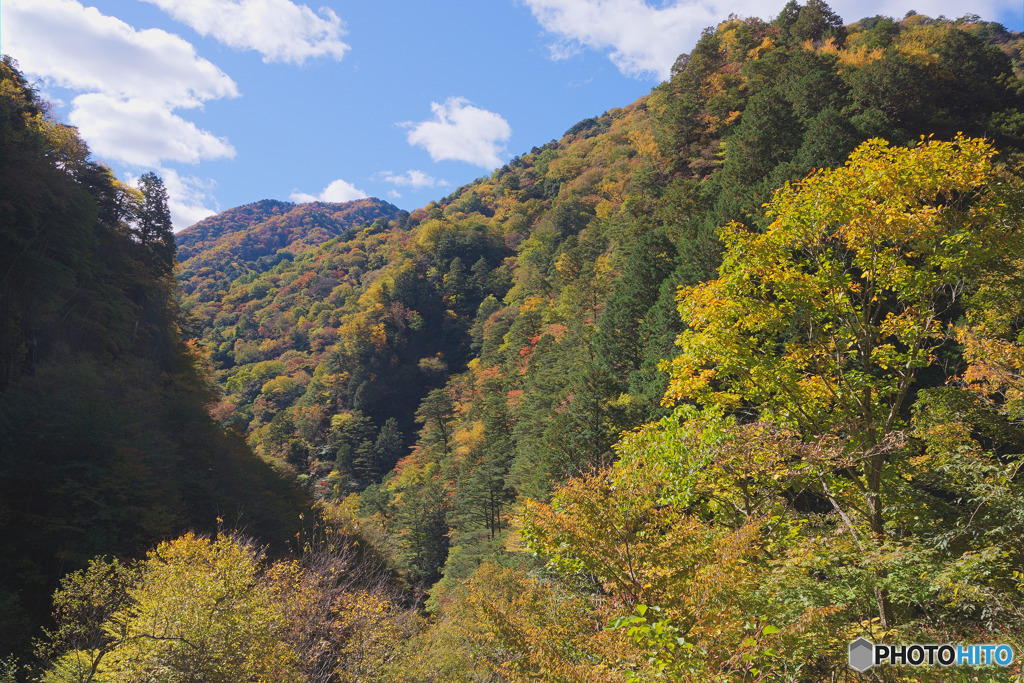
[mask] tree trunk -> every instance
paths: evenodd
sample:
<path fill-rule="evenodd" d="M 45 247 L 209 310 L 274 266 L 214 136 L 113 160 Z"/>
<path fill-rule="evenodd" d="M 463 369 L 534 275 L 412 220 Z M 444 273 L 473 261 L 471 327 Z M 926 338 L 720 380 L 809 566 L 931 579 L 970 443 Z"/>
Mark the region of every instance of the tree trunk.
<path fill-rule="evenodd" d="M 867 478 L 869 519 L 873 543 L 877 546 L 881 545 L 885 537 L 883 509 L 880 487 L 884 453 L 875 451 L 870 457 L 869 463 L 869 470 Z M 880 623 L 883 629 L 888 630 L 895 625 L 894 617 L 888 591 L 876 583 L 874 590 Z M 887 570 L 880 569 L 875 572 L 876 581 L 880 584 L 887 578 Z"/>

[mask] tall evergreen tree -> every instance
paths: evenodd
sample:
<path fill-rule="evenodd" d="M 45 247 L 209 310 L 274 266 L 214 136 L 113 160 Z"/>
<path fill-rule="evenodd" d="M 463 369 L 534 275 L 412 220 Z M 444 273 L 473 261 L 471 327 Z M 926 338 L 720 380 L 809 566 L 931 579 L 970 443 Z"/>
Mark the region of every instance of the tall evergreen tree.
<path fill-rule="evenodd" d="M 390 471 L 398 461 L 406 450 L 404 437 L 395 418 L 389 418 L 381 428 L 373 448 L 373 469 L 378 476 Z"/>
<path fill-rule="evenodd" d="M 147 250 L 152 267 L 162 274 L 169 274 L 173 269 L 176 250 L 171 217 L 168 205 L 168 195 L 162 179 L 153 172 L 148 172 L 139 177 L 138 188 L 143 196 L 136 220 L 136 233 L 141 243 Z"/>
<path fill-rule="evenodd" d="M 673 244 L 659 231 L 641 229 L 601 314 L 598 320 L 594 343 L 598 362 L 606 366 L 622 392 L 629 386 L 630 375 L 640 368 L 644 341 L 639 333 L 648 310 L 657 299 L 662 281 L 673 271 L 676 252 Z"/>
<path fill-rule="evenodd" d="M 818 41 L 833 39 L 837 45 L 842 45 L 846 38 L 846 29 L 841 17 L 838 16 L 824 0 L 807 0 L 806 4 L 800 8 L 797 18 L 790 28 L 791 36 L 795 41 L 802 42 L 807 40 Z"/>

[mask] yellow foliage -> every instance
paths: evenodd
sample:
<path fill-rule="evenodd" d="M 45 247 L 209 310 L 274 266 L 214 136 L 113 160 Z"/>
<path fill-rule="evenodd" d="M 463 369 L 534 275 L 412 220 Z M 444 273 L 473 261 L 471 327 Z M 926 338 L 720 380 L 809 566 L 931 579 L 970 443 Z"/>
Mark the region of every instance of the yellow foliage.
<path fill-rule="evenodd" d="M 302 559 L 282 560 L 267 567 L 259 551 L 235 537 L 221 534 L 211 540 L 189 534 L 157 546 L 128 585 L 124 605 L 101 623 L 110 645 L 101 650 L 71 649 L 60 652 L 42 679 L 48 683 L 79 681 L 201 681 L 205 683 L 258 683 L 332 680 L 389 683 L 405 680 L 394 665 L 402 653 L 399 647 L 417 626 L 415 612 L 403 608 L 384 589 L 360 586 L 360 568 L 348 536 L 330 533 L 306 547 Z M 87 620 L 100 605 L 89 605 L 96 588 L 88 577 L 65 587 L 65 598 L 73 598 Z M 68 623 L 66 633 L 78 634 L 100 624 Z"/>
<path fill-rule="evenodd" d="M 951 326 L 950 333 L 962 346 L 968 366 L 962 378 L 964 384 L 997 410 L 1019 424 L 1024 418 L 1024 345 L 1014 331 L 1024 308 L 1022 276 L 1024 272 L 1024 259 L 1018 256 L 1011 259 L 1004 270 L 981 278 L 979 289 L 971 301 L 966 320 L 961 324 Z"/>
<path fill-rule="evenodd" d="M 624 199 L 625 195 L 626 178 L 622 178 L 617 180 L 607 179 L 600 184 L 597 189 L 599 193 L 603 198 L 596 208 L 596 214 L 600 217 L 606 217 L 610 215 Z"/>
<path fill-rule="evenodd" d="M 453 225 L 447 220 L 430 219 L 421 223 L 418 230 L 418 242 L 428 252 L 434 249 L 441 238 L 445 235 L 451 233 L 454 229 Z"/>
<path fill-rule="evenodd" d="M 541 295 L 532 295 L 521 304 L 519 308 L 520 312 L 524 312 L 542 307 L 547 303 L 547 298 Z"/>
<path fill-rule="evenodd" d="M 744 662 L 737 657 L 741 643 L 760 631 L 754 595 L 766 568 L 753 560 L 761 553 L 761 520 L 752 519 L 731 530 L 709 524 L 687 513 L 662 495 L 669 480 L 647 469 L 643 461 L 623 459 L 609 471 L 572 479 L 558 489 L 550 505 L 528 501 L 525 509 L 523 534 L 531 548 L 549 559 L 550 566 L 570 573 L 593 577 L 600 582 L 603 594 L 610 596 L 610 613 L 626 618 L 636 610 L 657 604 L 659 612 L 649 612 L 648 626 L 659 618 L 696 650 L 676 649 L 674 636 L 664 648 L 655 642 L 649 643 L 665 666 L 680 673 L 689 669 L 697 676 L 693 680 L 717 680 L 713 677 L 739 670 Z M 604 663 L 609 670 L 637 667 L 621 644 L 616 650 L 604 652 Z M 692 659 L 699 651 L 701 662 Z M 691 680 L 672 676 L 668 680 Z"/>
<path fill-rule="evenodd" d="M 484 424 L 482 420 L 476 420 L 469 423 L 469 426 L 457 430 L 452 436 L 452 440 L 454 444 L 454 453 L 459 456 L 465 456 L 480 449 L 484 445 L 486 438 Z"/>
<path fill-rule="evenodd" d="M 459 681 L 499 680 L 512 682 L 549 681 L 596 683 L 623 681 L 629 664 L 639 664 L 643 657 L 622 634 L 604 629 L 605 614 L 600 605 L 566 591 L 553 582 L 540 579 L 519 570 L 504 568 L 484 562 L 467 584 L 446 597 L 436 624 L 412 644 L 409 668 L 414 680 Z"/>
<path fill-rule="evenodd" d="M 108 654 L 104 664 L 111 680 L 150 680 L 154 677 L 229 683 L 237 681 L 295 681 L 298 677 L 297 655 L 281 638 L 285 627 L 284 615 L 273 600 L 273 593 L 260 578 L 260 554 L 229 536 L 220 535 L 212 541 L 190 534 L 160 544 L 146 560 L 140 584 L 129 592 L 135 603 L 105 626 L 114 636 L 122 638 L 121 645 Z"/>
<path fill-rule="evenodd" d="M 905 25 L 903 30 L 894 39 L 891 49 L 904 56 L 921 62 L 932 67 L 938 63 L 938 48 L 950 31 L 959 30 L 945 25 L 929 24 L 909 27 Z"/>
<path fill-rule="evenodd" d="M 552 162 L 548 167 L 546 178 L 557 180 L 564 182 L 574 179 L 584 171 L 588 165 L 584 159 L 576 156 L 564 155 Z"/>
<path fill-rule="evenodd" d="M 776 219 L 764 234 L 754 234 L 735 224 L 720 231 L 729 248 L 720 279 L 680 293 L 680 311 L 692 328 L 678 339 L 683 351 L 670 365 L 672 374 L 666 401 L 690 398 L 733 405 L 738 397 L 719 381 L 733 374 L 732 388 L 751 397 L 771 395 L 782 384 L 786 392 L 775 394 L 788 403 L 792 420 L 831 409 L 832 397 L 844 394 L 837 362 L 846 362 L 837 353 L 837 335 L 858 333 L 848 314 L 898 290 L 909 302 L 876 321 L 879 332 L 906 340 L 915 355 L 914 359 L 872 357 L 888 365 L 922 362 L 939 333 L 933 312 L 909 301 L 927 295 L 921 273 L 929 272 L 938 288 L 954 263 L 945 261 L 945 271 L 922 271 L 912 258 L 915 253 L 930 253 L 942 238 L 958 259 L 967 256 L 951 246 L 962 241 L 960 221 L 948 222 L 951 209 L 925 200 L 949 191 L 976 191 L 992 178 L 992 149 L 985 141 L 960 139 L 950 143 L 930 142 L 914 149 L 892 148 L 878 139 L 861 145 L 844 168 L 816 173 L 800 185 L 779 190 L 768 210 Z M 809 328 L 812 338 L 790 340 L 782 357 L 761 355 L 758 345 L 792 322 L 793 308 L 820 312 L 824 319 Z M 796 260 L 795 248 L 824 253 L 843 249 L 863 271 L 856 275 L 827 262 L 810 272 Z M 794 388 L 802 386 L 801 378 L 808 372 L 828 381 L 829 388 L 793 395 Z M 995 224 L 972 232 L 975 240 L 997 239 L 1001 226 Z M 992 204 L 977 204 L 967 219 L 983 225 Z M 763 295 L 764 291 L 784 292 L 792 301 L 777 301 Z M 862 346 L 844 342 L 848 353 Z M 851 395 L 842 400 L 860 400 Z"/>
<path fill-rule="evenodd" d="M 842 50 L 842 46 L 838 44 L 834 37 L 830 37 L 818 47 L 818 51 L 822 53 L 838 56 Z"/>
<path fill-rule="evenodd" d="M 85 163 L 89 155 L 89 151 L 84 141 L 79 137 L 77 128 L 57 122 L 45 116 L 38 116 L 35 122 L 45 139 L 48 147 L 47 155 L 53 159 L 57 167 L 69 172 L 79 168 Z"/>
<path fill-rule="evenodd" d="M 522 191 L 518 191 L 506 190 L 504 195 L 495 200 L 494 216 L 493 221 L 498 224 L 503 223 L 509 220 L 515 215 L 522 210 L 521 201 Z"/>
<path fill-rule="evenodd" d="M 395 645 L 402 642 L 410 635 L 410 629 L 414 623 L 414 614 L 399 609 L 396 604 L 378 592 L 359 589 L 345 592 L 336 599 L 332 606 L 336 614 L 335 625 L 344 635 L 344 643 L 340 649 L 336 671 L 341 681 L 355 683 L 401 680 L 400 671 L 391 671 L 404 653 Z"/>
<path fill-rule="evenodd" d="M 757 47 L 753 48 L 748 51 L 748 57 L 753 60 L 759 59 L 759 58 L 775 49 L 775 44 L 770 36 L 765 36 L 761 43 Z"/>
<path fill-rule="evenodd" d="M 665 161 L 662 156 L 657 142 L 649 130 L 633 130 L 628 133 L 628 137 L 631 143 L 638 153 L 652 163 L 660 167 L 664 165 Z"/>
<path fill-rule="evenodd" d="M 884 48 L 869 48 L 868 46 L 855 44 L 857 42 L 848 38 L 845 45 L 838 44 L 835 38 L 831 37 L 822 43 L 817 43 L 813 40 L 807 40 L 802 43 L 801 47 L 806 50 L 819 52 L 836 56 L 842 69 L 858 69 L 884 56 L 885 52 Z"/>
<path fill-rule="evenodd" d="M 85 683 L 91 680 L 99 682 L 111 680 L 101 661 L 93 672 L 98 653 L 94 651 L 76 650 L 71 650 L 57 659 L 43 675 L 40 683 Z"/>
<path fill-rule="evenodd" d="M 598 219 L 605 220 L 615 215 L 619 209 L 619 204 L 616 203 L 607 199 L 603 199 L 597 206 L 595 210 Z M 604 195 L 605 192 L 602 186 L 602 192 Z"/>
<path fill-rule="evenodd" d="M 870 48 L 865 45 L 858 45 L 849 49 L 845 49 L 838 52 L 839 61 L 841 69 L 859 69 L 876 60 L 881 59 L 884 55 L 884 48 Z"/>

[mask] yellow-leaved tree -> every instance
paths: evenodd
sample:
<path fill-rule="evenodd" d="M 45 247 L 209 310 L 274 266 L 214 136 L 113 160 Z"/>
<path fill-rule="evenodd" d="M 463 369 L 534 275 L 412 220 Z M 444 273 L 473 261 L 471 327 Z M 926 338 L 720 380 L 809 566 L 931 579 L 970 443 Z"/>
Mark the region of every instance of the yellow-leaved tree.
<path fill-rule="evenodd" d="M 259 549 L 241 536 L 222 534 L 210 539 L 190 533 L 159 545 L 143 562 L 125 564 L 118 561 L 94 560 L 87 569 L 68 575 L 54 597 L 56 627 L 39 646 L 39 657 L 49 665 L 42 679 L 45 683 L 84 683 L 108 681 L 193 681 L 233 683 L 240 681 L 381 682 L 403 680 L 400 645 L 416 630 L 415 611 L 403 606 L 382 565 L 361 554 L 352 537 L 333 530 L 315 531 L 297 556 L 268 563 Z"/>
<path fill-rule="evenodd" d="M 1021 320 L 1020 255 L 1024 249 L 1024 196 L 1020 179 L 994 163 L 995 150 L 984 140 L 956 138 L 897 149 L 878 139 L 863 144 L 841 168 L 820 171 L 777 192 L 766 210 L 773 222 L 761 233 L 733 223 L 720 231 L 725 249 L 718 279 L 679 292 L 679 309 L 686 328 L 678 339 L 679 354 L 662 365 L 671 375 L 665 399 L 673 414 L 625 436 L 616 448 L 620 459 L 610 470 L 561 486 L 549 504 L 530 504 L 524 517 L 527 542 L 555 568 L 594 580 L 624 608 L 615 622 L 651 653 L 647 673 L 677 680 L 823 680 L 845 668 L 845 646 L 860 633 L 897 642 L 1020 641 L 1021 483 L 1020 394 Z M 948 671 L 913 671 L 916 680 L 948 676 Z"/>
<path fill-rule="evenodd" d="M 869 141 L 856 150 L 844 167 L 819 173 L 776 193 L 766 212 L 774 220 L 762 235 L 733 224 L 722 229 L 725 251 L 719 279 L 681 292 L 679 309 L 689 328 L 678 339 L 680 354 L 667 365 L 671 375 L 666 401 L 690 401 L 757 416 L 796 431 L 803 440 L 830 444 L 830 456 L 813 463 L 812 476 L 853 540 L 865 549 L 879 547 L 890 534 L 889 522 L 904 486 L 929 464 L 913 457 L 906 445 L 911 404 L 926 372 L 941 380 L 952 353 L 949 332 L 986 275 L 1014 269 L 1024 244 L 1019 184 L 994 167 L 995 150 L 984 140 L 958 138 L 952 142 L 926 141 L 914 148 L 894 148 L 880 140 Z M 875 589 L 879 622 L 884 630 L 897 624 L 881 567 Z"/>
<path fill-rule="evenodd" d="M 212 540 L 190 534 L 162 543 L 148 555 L 139 583 L 128 591 L 133 603 L 108 621 L 107 629 L 116 630 L 120 644 L 103 659 L 101 680 L 191 680 L 230 683 L 241 681 L 291 681 L 299 679 L 297 656 L 282 638 L 286 623 L 268 582 L 261 581 L 261 554 L 252 547 L 224 534 Z"/>

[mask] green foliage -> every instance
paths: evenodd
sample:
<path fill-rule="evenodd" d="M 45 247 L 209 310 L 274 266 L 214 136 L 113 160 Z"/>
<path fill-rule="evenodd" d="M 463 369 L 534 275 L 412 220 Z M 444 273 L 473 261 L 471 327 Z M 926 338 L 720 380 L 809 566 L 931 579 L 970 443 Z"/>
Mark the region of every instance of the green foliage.
<path fill-rule="evenodd" d="M 847 32 L 840 17 L 834 13 L 824 0 L 809 0 L 799 10 L 795 19 L 788 27 L 790 40 L 796 42 L 833 40 L 838 44 L 842 44 L 845 40 Z"/>

